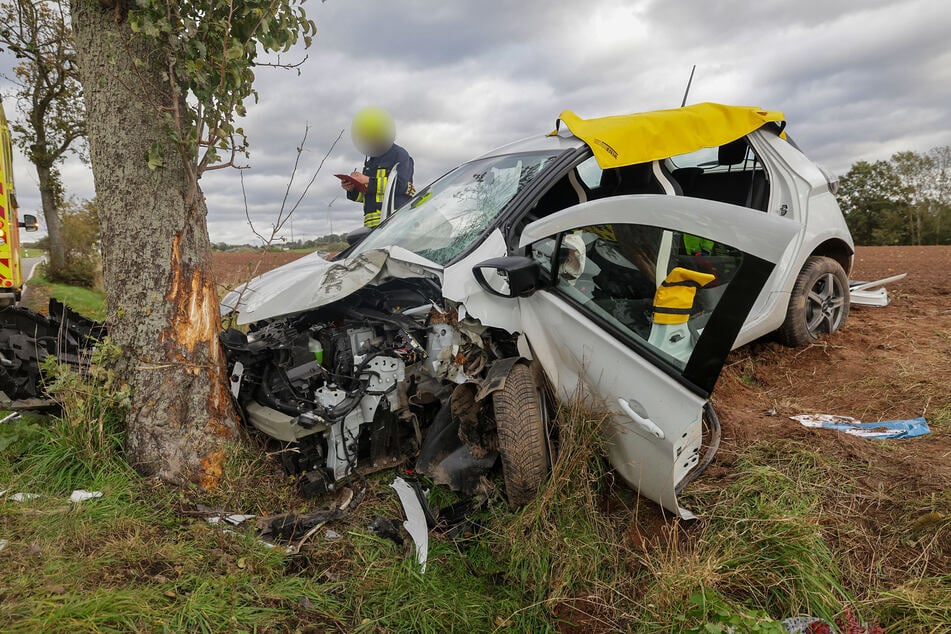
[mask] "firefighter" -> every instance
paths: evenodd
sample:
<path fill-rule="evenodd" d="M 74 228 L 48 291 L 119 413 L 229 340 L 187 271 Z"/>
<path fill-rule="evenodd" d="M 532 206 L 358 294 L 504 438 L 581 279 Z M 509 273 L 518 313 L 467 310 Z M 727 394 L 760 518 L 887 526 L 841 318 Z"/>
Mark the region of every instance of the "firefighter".
<path fill-rule="evenodd" d="M 378 107 L 366 107 L 355 114 L 351 128 L 351 136 L 356 148 L 366 156 L 362 173 L 354 171 L 350 176 L 360 185 L 343 180 L 342 186 L 347 192 L 348 199 L 363 203 L 364 215 L 364 225 L 371 228 L 380 224 L 384 194 L 395 166 L 397 181 L 394 192 L 394 209 L 401 208 L 415 193 L 413 183 L 414 163 L 412 158 L 404 148 L 395 144 L 395 123 L 387 111 Z M 358 191 L 365 187 L 366 192 Z"/>

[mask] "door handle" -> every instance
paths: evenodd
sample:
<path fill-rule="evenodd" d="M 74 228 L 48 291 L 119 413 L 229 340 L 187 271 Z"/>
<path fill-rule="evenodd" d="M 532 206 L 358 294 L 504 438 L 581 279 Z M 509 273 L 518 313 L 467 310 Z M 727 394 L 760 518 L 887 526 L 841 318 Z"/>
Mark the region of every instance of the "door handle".
<path fill-rule="evenodd" d="M 660 439 L 665 439 L 665 433 L 661 428 L 648 418 L 640 415 L 634 410 L 629 402 L 623 398 L 619 398 L 618 403 L 624 413 L 636 424 L 644 430 Z"/>

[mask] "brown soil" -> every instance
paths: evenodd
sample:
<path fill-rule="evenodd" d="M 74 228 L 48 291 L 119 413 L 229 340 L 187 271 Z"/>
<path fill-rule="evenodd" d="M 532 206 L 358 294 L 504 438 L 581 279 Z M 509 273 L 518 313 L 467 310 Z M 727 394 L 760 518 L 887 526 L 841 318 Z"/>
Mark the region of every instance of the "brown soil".
<path fill-rule="evenodd" d="M 921 552 L 900 535 L 931 515 L 942 518 L 948 514 L 951 473 L 951 342 L 951 247 L 858 247 L 851 279 L 875 280 L 907 271 L 909 277 L 888 286 L 892 304 L 883 308 L 854 307 L 844 329 L 806 348 L 790 349 L 773 342 L 755 342 L 733 352 L 715 390 L 713 400 L 723 426 L 723 439 L 719 456 L 701 480 L 729 479 L 736 452 L 749 444 L 769 438 L 783 438 L 804 449 L 834 457 L 853 466 L 860 474 L 854 491 L 840 501 L 849 515 L 867 528 L 860 543 L 840 543 L 841 551 L 847 551 L 853 571 L 874 565 L 883 577 L 902 584 Z M 867 422 L 927 417 L 932 434 L 908 440 L 866 440 L 830 430 L 805 428 L 787 417 L 802 413 L 844 414 Z M 941 556 L 917 574 L 932 574 L 951 565 L 951 552 L 941 547 Z M 835 510 L 829 509 L 829 519 L 842 539 L 848 539 Z"/>
<path fill-rule="evenodd" d="M 853 307 L 844 329 L 805 348 L 790 349 L 773 342 L 755 342 L 733 352 L 715 390 L 714 401 L 723 424 L 725 444 L 744 443 L 768 434 L 811 438 L 817 443 L 840 443 L 841 433 L 807 430 L 786 417 L 801 413 L 847 414 L 863 421 L 906 419 L 935 414 L 941 419 L 930 437 L 892 444 L 888 454 L 897 456 L 909 451 L 913 460 L 934 459 L 930 473 L 943 476 L 945 485 L 951 480 L 951 432 L 948 422 L 951 399 L 951 287 L 947 272 L 951 266 L 951 247 L 858 247 L 852 279 L 873 280 L 907 271 L 909 277 L 888 286 L 892 304 L 883 308 Z M 861 442 L 857 446 L 875 447 L 877 443 Z"/>
<path fill-rule="evenodd" d="M 260 274 L 303 257 L 307 253 L 278 251 L 264 252 L 250 251 L 223 252 L 213 252 L 213 267 L 215 279 L 218 284 L 230 288 Z"/>

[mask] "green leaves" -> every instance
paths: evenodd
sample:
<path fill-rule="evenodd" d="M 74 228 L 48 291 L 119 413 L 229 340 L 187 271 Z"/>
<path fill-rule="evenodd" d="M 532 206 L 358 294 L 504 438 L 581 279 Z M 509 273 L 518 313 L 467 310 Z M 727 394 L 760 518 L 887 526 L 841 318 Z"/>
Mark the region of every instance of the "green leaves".
<path fill-rule="evenodd" d="M 147 156 L 146 157 L 148 168 L 153 171 L 158 169 L 164 167 L 164 156 L 163 145 L 159 142 L 157 142 L 152 144 L 147 152 Z"/>
<path fill-rule="evenodd" d="M 172 3 L 161 0 L 138 0 L 129 14 L 130 27 L 138 35 L 162 40 L 168 58 L 161 65 L 167 72 L 170 94 L 185 96 L 184 102 L 162 105 L 167 112 L 178 112 L 169 125 L 170 130 L 187 130 L 173 138 L 185 159 L 195 165 L 199 174 L 218 160 L 220 154 L 233 157 L 225 164 L 231 164 L 236 154 L 247 154 L 247 140 L 241 128 L 235 125 L 235 119 L 247 114 L 243 102 L 247 97 L 255 97 L 253 67 L 264 64 L 281 68 L 295 68 L 300 65 L 283 62 L 279 57 L 262 62 L 258 58 L 290 51 L 302 40 L 304 48 L 309 47 L 317 28 L 314 22 L 307 18 L 302 6 L 304 0 L 194 0 Z M 154 169 L 163 165 L 150 150 L 149 167 Z M 188 130 L 199 130 L 201 134 L 189 134 Z"/>

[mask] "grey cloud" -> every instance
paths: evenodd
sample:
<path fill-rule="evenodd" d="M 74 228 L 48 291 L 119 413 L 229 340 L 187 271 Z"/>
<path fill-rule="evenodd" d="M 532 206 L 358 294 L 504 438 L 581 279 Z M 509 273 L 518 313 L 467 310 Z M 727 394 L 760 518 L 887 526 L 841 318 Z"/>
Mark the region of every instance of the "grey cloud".
<path fill-rule="evenodd" d="M 305 124 L 311 129 L 293 191 L 299 194 L 339 130 L 347 128 L 353 112 L 363 105 L 378 104 L 391 109 L 398 124 L 398 139 L 415 157 L 417 185 L 425 184 L 459 163 L 515 139 L 547 132 L 564 108 L 587 117 L 678 106 L 691 64 L 699 65 L 689 100 L 759 105 L 785 111 L 795 140 L 813 157 L 841 173 L 855 160 L 884 158 L 901 149 L 925 150 L 951 141 L 951 46 L 946 35 L 951 9 L 943 0 L 877 0 L 860 4 L 843 1 L 680 2 L 607 0 L 567 4 L 537 0 L 434 3 L 426 0 L 348 2 L 329 0 L 306 5 L 318 24 L 318 34 L 299 75 L 264 69 L 258 71 L 259 104 L 250 104 L 245 126 L 251 142 L 250 167 L 244 174 L 249 210 L 256 224 L 266 228 L 276 215 Z M 294 219 L 294 237 L 321 234 L 360 226 L 360 206 L 345 199 L 333 173 L 348 172 L 363 163 L 346 134 L 335 149 Z M 209 205 L 209 227 L 214 241 L 251 242 L 237 172 L 226 170 L 207 174 L 202 183 Z M 71 163 L 63 172 L 68 189 L 88 192 L 91 179 L 82 176 L 84 168 Z"/>

